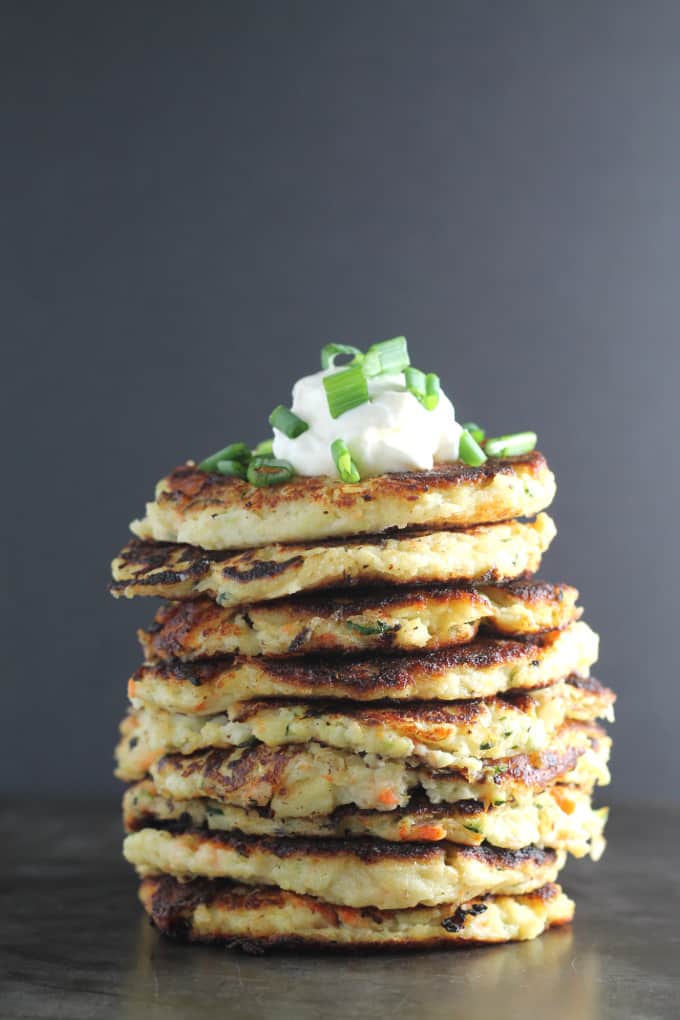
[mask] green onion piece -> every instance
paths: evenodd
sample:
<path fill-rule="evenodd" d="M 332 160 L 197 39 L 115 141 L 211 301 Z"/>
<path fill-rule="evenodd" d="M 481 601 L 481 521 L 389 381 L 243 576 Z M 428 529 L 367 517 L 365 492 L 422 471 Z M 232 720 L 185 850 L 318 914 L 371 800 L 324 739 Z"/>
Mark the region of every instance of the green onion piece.
<path fill-rule="evenodd" d="M 460 436 L 459 449 L 459 457 L 466 464 L 470 466 L 480 466 L 487 460 L 487 456 L 485 452 L 469 432 L 464 430 Z"/>
<path fill-rule="evenodd" d="M 257 444 L 257 445 L 252 452 L 254 456 L 265 456 L 273 454 L 273 439 L 266 439 Z"/>
<path fill-rule="evenodd" d="M 341 439 L 337 439 L 331 445 L 331 452 L 339 475 L 342 481 L 349 483 L 354 483 L 360 481 L 360 474 L 352 458 L 349 450 L 345 442 Z"/>
<path fill-rule="evenodd" d="M 426 374 L 416 368 L 408 366 L 404 371 L 407 390 L 428 410 L 434 410 L 439 403 L 440 395 L 440 384 L 439 377 L 433 373 Z"/>
<path fill-rule="evenodd" d="M 330 414 L 335 419 L 350 410 L 369 401 L 368 385 L 360 364 L 355 364 L 323 378 L 323 383 L 326 393 Z"/>
<path fill-rule="evenodd" d="M 259 456 L 252 459 L 247 470 L 247 480 L 252 484 L 259 487 L 277 485 L 287 481 L 293 477 L 294 469 L 288 461 L 264 456 Z"/>
<path fill-rule="evenodd" d="M 309 429 L 309 425 L 283 405 L 278 405 L 272 412 L 269 417 L 269 422 L 272 427 L 276 428 L 289 438 L 293 439 L 299 436 Z"/>
<path fill-rule="evenodd" d="M 363 361 L 363 368 L 366 376 L 370 377 L 381 374 L 396 374 L 404 371 L 410 364 L 406 338 L 402 336 L 373 344 L 367 351 Z"/>
<path fill-rule="evenodd" d="M 440 381 L 438 376 L 434 373 L 428 373 L 425 379 L 425 394 L 423 403 L 426 409 L 431 411 L 437 407 L 440 397 Z"/>
<path fill-rule="evenodd" d="M 381 620 L 376 620 L 375 622 L 363 624 L 350 620 L 346 621 L 346 627 L 363 635 L 370 636 L 379 636 L 399 630 L 399 624 L 388 624 Z"/>
<path fill-rule="evenodd" d="M 426 377 L 425 373 L 414 367 L 410 366 L 404 370 L 405 379 L 407 390 L 413 394 L 417 399 L 422 400 L 425 395 Z"/>
<path fill-rule="evenodd" d="M 243 462 L 233 459 L 225 459 L 218 461 L 216 467 L 216 471 L 220 474 L 227 476 L 231 476 L 238 477 L 245 480 L 247 476 L 247 467 Z"/>
<path fill-rule="evenodd" d="M 243 443 L 233 443 L 215 453 L 198 464 L 199 470 L 207 472 L 214 472 L 219 461 L 224 460 L 238 460 L 247 464 L 251 457 L 251 452 L 248 446 Z"/>
<path fill-rule="evenodd" d="M 536 433 L 527 431 L 488 439 L 485 445 L 485 450 L 488 456 L 499 457 L 505 457 L 521 455 L 530 452 L 535 448 L 537 440 Z"/>
<path fill-rule="evenodd" d="M 468 432 L 477 443 L 481 443 L 485 438 L 485 430 L 480 426 L 472 422 L 461 425 L 463 429 Z"/>
<path fill-rule="evenodd" d="M 330 343 L 321 348 L 321 361 L 322 369 L 332 368 L 336 357 L 340 355 L 353 355 L 355 361 L 363 359 L 363 353 L 357 348 L 349 345 Z"/>

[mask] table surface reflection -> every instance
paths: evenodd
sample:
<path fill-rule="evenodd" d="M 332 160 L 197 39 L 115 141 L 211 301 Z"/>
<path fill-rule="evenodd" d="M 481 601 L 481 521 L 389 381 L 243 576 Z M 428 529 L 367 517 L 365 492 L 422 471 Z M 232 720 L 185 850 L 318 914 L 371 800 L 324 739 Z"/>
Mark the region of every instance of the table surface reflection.
<path fill-rule="evenodd" d="M 118 1018 L 122 1020 L 229 1017 L 309 1020 L 320 1017 L 434 1020 L 536 1017 L 565 1020 L 678 1017 L 679 1011 L 680 932 L 678 895 L 680 808 L 618 807 L 611 813 L 608 850 L 599 865 L 571 861 L 562 882 L 578 904 L 575 926 L 548 934 L 535 942 L 479 949 L 353 955 L 276 953 L 258 957 L 216 948 L 182 946 L 160 938 L 142 916 L 135 899 L 135 880 L 119 854 L 120 832 L 117 804 L 54 803 L 4 804 L 0 819 L 0 1018 L 25 1018 Z"/>

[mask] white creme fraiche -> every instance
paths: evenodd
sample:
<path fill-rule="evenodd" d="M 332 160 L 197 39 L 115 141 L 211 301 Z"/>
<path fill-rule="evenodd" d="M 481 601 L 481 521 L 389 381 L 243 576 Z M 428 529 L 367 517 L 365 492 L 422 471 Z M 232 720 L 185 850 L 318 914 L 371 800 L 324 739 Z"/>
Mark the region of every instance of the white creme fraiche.
<path fill-rule="evenodd" d="M 289 461 L 300 476 L 337 475 L 330 445 L 337 439 L 344 440 L 362 476 L 378 475 L 389 472 L 431 469 L 435 463 L 458 460 L 461 426 L 456 422 L 454 406 L 442 391 L 436 409 L 428 410 L 407 390 L 403 373 L 375 377 L 368 380 L 369 401 L 333 419 L 330 413 L 322 378 L 334 371 L 330 369 L 299 379 L 295 384 L 292 393 L 292 411 L 310 426 L 308 430 L 293 440 L 275 428 L 273 450 L 275 457 Z"/>

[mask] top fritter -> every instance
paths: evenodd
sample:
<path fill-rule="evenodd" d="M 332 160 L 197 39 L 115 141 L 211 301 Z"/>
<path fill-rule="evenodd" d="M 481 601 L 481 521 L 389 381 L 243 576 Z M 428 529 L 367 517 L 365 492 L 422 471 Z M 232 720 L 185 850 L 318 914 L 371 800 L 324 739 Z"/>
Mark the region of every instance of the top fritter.
<path fill-rule="evenodd" d="M 543 456 L 535 450 L 536 434 L 526 432 L 489 439 L 478 425 L 459 425 L 453 405 L 441 390 L 437 376 L 412 367 L 405 338 L 399 337 L 372 345 L 366 352 L 345 345 L 329 344 L 322 351 L 322 370 L 295 383 L 291 409 L 279 404 L 268 418 L 275 434 L 252 450 L 243 443 L 233 443 L 198 464 L 186 463 L 160 482 L 142 520 L 133 522 L 132 531 L 145 541 L 180 543 L 213 551 L 249 549 L 273 543 L 300 543 L 410 529 L 456 529 L 533 516 L 551 504 L 556 484 Z M 334 362 L 340 355 L 353 359 L 340 368 Z"/>
<path fill-rule="evenodd" d="M 211 550 L 248 548 L 274 542 L 302 542 L 339 536 L 382 533 L 389 529 L 410 527 L 447 528 L 502 521 L 519 516 L 532 516 L 552 503 L 556 483 L 543 455 L 536 451 L 523 456 L 489 460 L 477 468 L 458 462 L 439 465 L 428 471 L 388 473 L 349 484 L 330 476 L 295 477 L 277 486 L 257 487 L 239 478 L 205 473 L 192 464 L 179 467 L 157 485 L 155 501 L 146 505 L 146 516 L 130 526 L 140 539 L 184 543 Z"/>

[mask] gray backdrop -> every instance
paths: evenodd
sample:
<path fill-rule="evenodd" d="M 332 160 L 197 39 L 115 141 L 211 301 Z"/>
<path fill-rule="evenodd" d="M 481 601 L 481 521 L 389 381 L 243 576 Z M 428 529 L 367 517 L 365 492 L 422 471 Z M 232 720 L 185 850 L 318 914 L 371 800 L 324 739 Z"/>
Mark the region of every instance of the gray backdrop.
<path fill-rule="evenodd" d="M 462 417 L 483 420 L 492 431 L 535 428 L 560 481 L 555 513 L 560 530 L 543 575 L 575 583 L 604 644 L 598 675 L 619 690 L 614 796 L 677 796 L 678 741 L 672 738 L 680 703 L 674 640 L 677 581 L 678 320 L 680 9 L 674 2 L 341 2 L 49 4 L 3 3 L 2 74 L 3 563 L 3 785 L 11 791 L 112 792 L 110 752 L 129 674 L 139 661 L 133 628 L 150 618 L 151 603 L 114 603 L 106 593 L 108 563 L 160 474 L 187 457 L 204 455 L 232 438 L 260 439 L 272 405 L 287 400 L 292 380 L 316 367 L 319 346 L 330 340 L 362 344 L 404 332 L 420 365 L 437 368 Z"/>

